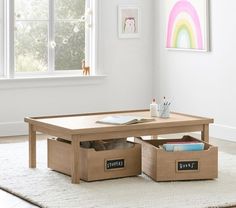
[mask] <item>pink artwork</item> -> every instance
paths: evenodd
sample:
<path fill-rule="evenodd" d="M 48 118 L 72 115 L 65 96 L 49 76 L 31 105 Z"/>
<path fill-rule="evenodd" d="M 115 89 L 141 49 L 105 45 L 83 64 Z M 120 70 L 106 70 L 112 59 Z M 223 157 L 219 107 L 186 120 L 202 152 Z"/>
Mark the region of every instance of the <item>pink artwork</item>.
<path fill-rule="evenodd" d="M 169 0 L 167 4 L 167 20 L 168 20 L 167 24 L 166 47 L 168 48 L 181 49 L 200 50 L 202 51 L 207 50 L 207 4 L 206 0 Z"/>

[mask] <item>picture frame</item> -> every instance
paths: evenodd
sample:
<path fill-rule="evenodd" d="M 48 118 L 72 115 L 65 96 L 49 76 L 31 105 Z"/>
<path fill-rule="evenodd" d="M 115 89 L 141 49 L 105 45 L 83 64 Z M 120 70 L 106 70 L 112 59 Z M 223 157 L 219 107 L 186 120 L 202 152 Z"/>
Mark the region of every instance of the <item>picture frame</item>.
<path fill-rule="evenodd" d="M 140 21 L 140 10 L 138 7 L 134 6 L 130 6 L 124 5 L 126 6 L 118 6 L 118 34 L 119 38 L 140 38 L 140 30 L 141 26 Z"/>
<path fill-rule="evenodd" d="M 165 2 L 166 11 L 165 9 L 166 21 L 166 49 L 171 50 L 190 51 L 203 52 L 207 52 L 210 50 L 209 43 L 209 0 L 169 0 Z"/>

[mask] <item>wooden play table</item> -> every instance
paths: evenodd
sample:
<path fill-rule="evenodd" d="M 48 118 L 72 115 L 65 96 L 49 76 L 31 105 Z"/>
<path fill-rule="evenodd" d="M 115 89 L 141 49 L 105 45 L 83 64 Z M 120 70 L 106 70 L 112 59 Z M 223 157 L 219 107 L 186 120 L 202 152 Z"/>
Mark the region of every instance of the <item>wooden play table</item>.
<path fill-rule="evenodd" d="M 102 140 L 114 138 L 137 137 L 142 136 L 167 134 L 176 133 L 193 132 L 200 131 L 202 140 L 208 142 L 209 138 L 209 124 L 213 123 L 213 119 L 177 113 L 171 113 L 170 118 L 166 119 L 156 118 L 155 121 L 129 125 L 113 125 L 96 123 L 96 121 L 101 119 L 109 115 L 129 115 L 142 117 L 146 118 L 150 117 L 150 112 L 147 110 L 137 110 L 133 111 L 108 112 L 98 113 L 92 113 L 73 115 L 50 116 L 42 117 L 28 117 L 24 119 L 29 125 L 29 168 L 36 168 L 36 132 L 39 132 L 53 136 L 60 137 L 72 142 L 72 156 L 71 171 L 72 183 L 80 183 L 80 167 L 79 163 L 80 147 L 80 142 L 85 141 Z"/>

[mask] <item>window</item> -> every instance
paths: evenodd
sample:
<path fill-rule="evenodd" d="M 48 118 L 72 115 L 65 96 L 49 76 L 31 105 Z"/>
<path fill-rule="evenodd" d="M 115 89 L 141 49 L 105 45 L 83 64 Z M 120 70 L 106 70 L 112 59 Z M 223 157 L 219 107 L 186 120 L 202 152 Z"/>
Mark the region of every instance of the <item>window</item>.
<path fill-rule="evenodd" d="M 15 0 L 15 24 L 14 41 L 15 71 L 18 72 L 35 72 L 33 71 L 43 72 L 48 71 L 48 66 L 49 56 L 48 49 L 49 37 L 48 39 L 49 34 L 48 30 L 49 26 L 49 0 Z"/>
<path fill-rule="evenodd" d="M 65 69 L 70 70 L 74 70 L 80 68 L 81 62 L 85 57 L 85 24 L 84 22 L 85 4 L 84 0 L 70 0 L 70 4 L 68 4 L 68 0 L 55 0 L 55 30 L 54 35 L 55 41 L 57 45 L 55 49 L 55 70 L 61 70 Z"/>
<path fill-rule="evenodd" d="M 71 73 L 82 74 L 81 63 L 85 58 L 87 66 L 91 64 L 89 56 L 90 52 L 91 28 L 91 21 L 92 21 L 90 9 L 88 9 L 91 5 L 90 0 L 11 0 L 13 1 L 5 0 L 8 5 L 6 8 L 6 17 L 8 26 L 5 26 L 5 30 L 8 30 L 8 34 L 14 34 L 9 39 L 7 48 L 9 56 L 7 60 L 11 60 L 7 71 L 10 76 L 26 76 L 49 75 Z M 0 46 L 2 50 L 0 54 L 3 58 L 3 37 L 0 33 Z M 3 18 L 1 18 L 0 27 L 3 32 Z M 5 8 L 1 4 L 0 8 Z"/>

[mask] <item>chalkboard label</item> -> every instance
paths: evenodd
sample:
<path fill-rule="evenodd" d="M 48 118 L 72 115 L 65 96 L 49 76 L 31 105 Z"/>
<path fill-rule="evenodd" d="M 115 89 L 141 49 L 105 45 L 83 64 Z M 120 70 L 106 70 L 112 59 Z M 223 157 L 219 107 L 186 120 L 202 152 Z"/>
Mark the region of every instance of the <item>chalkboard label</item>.
<path fill-rule="evenodd" d="M 177 166 L 177 171 L 198 171 L 199 167 L 198 161 L 178 161 Z"/>
<path fill-rule="evenodd" d="M 125 160 L 123 159 L 117 159 L 113 160 L 106 160 L 105 164 L 105 168 L 106 170 L 110 170 L 124 168 L 125 166 Z"/>

